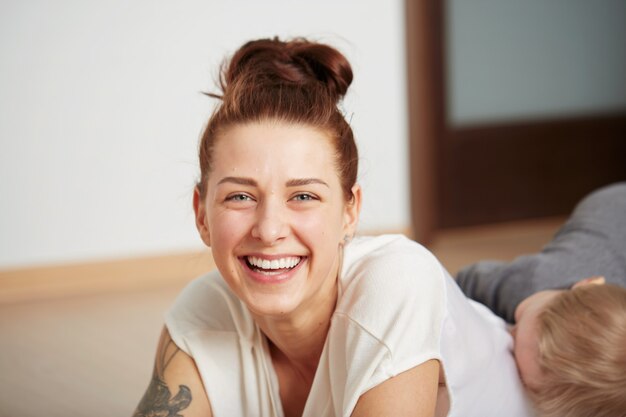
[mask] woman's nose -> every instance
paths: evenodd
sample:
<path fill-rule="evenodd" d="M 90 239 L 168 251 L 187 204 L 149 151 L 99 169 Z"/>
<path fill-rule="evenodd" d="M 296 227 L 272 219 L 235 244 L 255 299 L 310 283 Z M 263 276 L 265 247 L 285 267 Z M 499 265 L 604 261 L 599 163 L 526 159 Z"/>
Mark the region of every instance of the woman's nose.
<path fill-rule="evenodd" d="M 259 208 L 257 215 L 257 219 L 252 229 L 252 237 L 261 240 L 264 244 L 271 245 L 275 244 L 287 235 L 287 231 L 288 229 L 284 211 L 280 206 L 281 205 L 271 202 L 264 202 Z"/>

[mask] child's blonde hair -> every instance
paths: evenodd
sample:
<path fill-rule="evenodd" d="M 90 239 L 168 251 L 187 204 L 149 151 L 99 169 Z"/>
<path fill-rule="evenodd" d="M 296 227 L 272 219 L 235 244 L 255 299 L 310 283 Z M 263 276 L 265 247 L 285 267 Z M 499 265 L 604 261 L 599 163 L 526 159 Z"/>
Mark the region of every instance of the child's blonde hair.
<path fill-rule="evenodd" d="M 611 285 L 588 285 L 567 291 L 555 298 L 539 316 L 539 363 L 543 377 L 540 386 L 529 393 L 540 415 L 548 417 L 626 417 L 626 289 Z"/>

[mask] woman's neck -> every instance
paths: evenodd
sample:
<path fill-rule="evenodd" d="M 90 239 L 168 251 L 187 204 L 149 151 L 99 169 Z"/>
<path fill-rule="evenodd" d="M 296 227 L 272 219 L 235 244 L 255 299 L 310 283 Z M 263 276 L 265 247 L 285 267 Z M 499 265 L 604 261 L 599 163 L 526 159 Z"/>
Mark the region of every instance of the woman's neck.
<path fill-rule="evenodd" d="M 317 309 L 307 309 L 308 313 L 293 314 L 288 318 L 284 318 L 280 320 L 262 320 L 258 321 L 260 327 L 269 340 L 269 346 L 273 367 L 279 382 L 279 390 L 283 412 L 286 417 L 301 416 L 303 412 L 310 393 L 330 326 L 330 320 L 335 308 L 337 296 L 337 284 L 331 297 L 329 295 L 323 304 L 317 304 Z"/>
<path fill-rule="evenodd" d="M 336 305 L 338 290 L 337 280 L 327 291 L 322 291 L 325 295 L 316 300 L 315 304 L 302 306 L 287 316 L 279 317 L 255 317 L 255 320 L 268 339 L 273 361 L 292 367 L 306 379 L 314 376 L 326 339 L 330 325 L 330 321 Z"/>
<path fill-rule="evenodd" d="M 331 319 L 337 304 L 339 285 L 339 277 L 343 262 L 343 248 L 340 248 L 337 264 L 330 276 L 334 276 L 334 279 L 326 280 L 324 285 L 318 290 L 315 296 L 288 314 L 281 316 L 262 316 L 252 315 L 255 321 L 269 340 L 270 352 L 274 363 L 292 368 L 306 380 L 314 377 L 326 340 L 330 325 Z"/>
<path fill-rule="evenodd" d="M 314 297 L 285 316 L 253 316 L 259 327 L 267 337 L 273 366 L 279 383 L 280 396 L 285 417 L 301 416 L 310 393 L 329 330 L 332 316 L 336 307 L 339 288 L 339 274 L 344 253 L 340 252 L 338 267 L 330 274 L 336 278 L 328 281 L 319 290 Z"/>

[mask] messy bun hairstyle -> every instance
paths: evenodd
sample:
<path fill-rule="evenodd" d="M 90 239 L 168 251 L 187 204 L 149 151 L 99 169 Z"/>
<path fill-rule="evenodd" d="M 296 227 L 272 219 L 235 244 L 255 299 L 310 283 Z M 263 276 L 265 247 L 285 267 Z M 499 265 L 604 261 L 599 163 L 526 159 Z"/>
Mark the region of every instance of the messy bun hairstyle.
<path fill-rule="evenodd" d="M 219 84 L 222 94 L 208 94 L 222 100 L 209 120 L 201 138 L 199 153 L 201 177 L 197 186 L 201 196 L 205 195 L 208 176 L 211 170 L 213 150 L 216 139 L 228 128 L 237 124 L 260 122 L 269 120 L 304 125 L 319 129 L 330 136 L 336 151 L 336 164 L 344 193 L 349 202 L 352 198 L 352 188 L 355 183 L 358 169 L 358 153 L 351 128 L 337 106 L 344 96 L 353 78 L 350 64 L 342 54 L 332 47 L 300 38 L 288 41 L 273 38 L 250 41 L 237 50 L 231 58 L 222 65 Z"/>

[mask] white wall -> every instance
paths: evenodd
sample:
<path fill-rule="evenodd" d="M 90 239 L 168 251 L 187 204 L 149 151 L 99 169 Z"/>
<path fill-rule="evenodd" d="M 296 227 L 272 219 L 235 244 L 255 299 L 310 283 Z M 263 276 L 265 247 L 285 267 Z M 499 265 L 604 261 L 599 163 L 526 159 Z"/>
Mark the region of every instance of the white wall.
<path fill-rule="evenodd" d="M 391 229 L 409 226 L 403 0 L 229 1 L 187 0 L 177 1 L 127 0 L 11 0 L 0 3 L 0 269 L 28 265 L 143 255 L 200 248 L 191 213 L 191 192 L 197 176 L 196 151 L 198 137 L 214 103 L 198 92 L 210 90 L 220 60 L 246 40 L 259 37 L 304 35 L 334 44 L 349 57 L 356 77 L 344 107 L 351 116 L 362 156 L 360 178 L 366 192 L 361 229 Z"/>
<path fill-rule="evenodd" d="M 449 121 L 458 126 L 483 122 L 570 116 L 581 114 L 626 111 L 626 0 L 449 0 L 447 9 L 448 106 Z"/>

